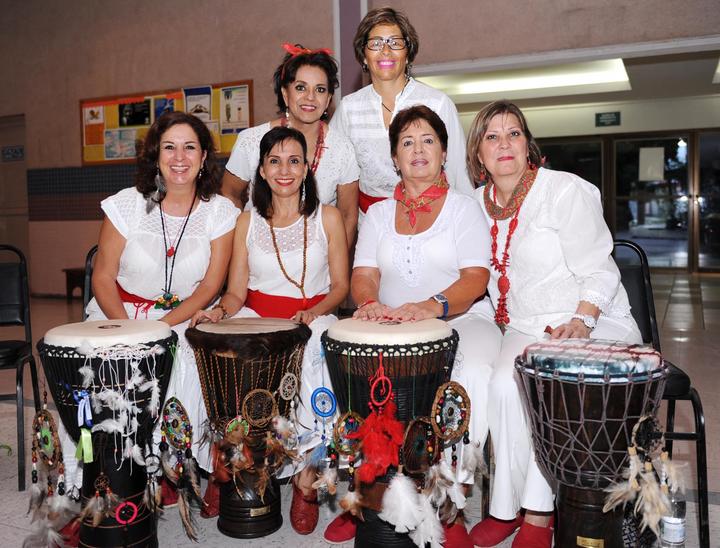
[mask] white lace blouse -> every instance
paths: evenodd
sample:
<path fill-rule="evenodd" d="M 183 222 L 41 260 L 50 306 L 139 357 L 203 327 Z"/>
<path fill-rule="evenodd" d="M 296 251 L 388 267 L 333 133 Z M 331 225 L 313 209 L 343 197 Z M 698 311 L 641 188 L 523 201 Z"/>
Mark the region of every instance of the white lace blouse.
<path fill-rule="evenodd" d="M 595 186 L 573 174 L 540 168 L 537 178 L 522 205 L 518 218 L 518 225 L 510 243 L 508 275 L 510 282 L 508 306 L 511 327 L 531 333 L 541 332 L 547 324 L 555 327 L 574 313 L 581 299 L 599 307 L 604 315 L 620 319 L 630 317 L 630 309 L 626 292 L 620 282 L 620 273 L 612 257 L 613 239 L 603 217 L 599 191 Z M 503 255 L 508 230 L 509 220 L 498 221 L 498 259 Z M 491 267 L 491 279 L 488 287 L 493 303 L 497 304 L 499 293 L 497 285 L 499 274 Z M 485 210 L 483 199 L 483 187 L 474 191 L 491 227 L 493 222 Z"/>
<path fill-rule="evenodd" d="M 341 132 L 329 129 L 324 136 L 324 150 L 315 175 L 318 189 L 318 196 L 321 203 L 335 205 L 337 200 L 337 187 L 358 180 L 359 176 L 359 170 L 352 145 Z M 269 122 L 244 130 L 238 135 L 226 167 L 228 171 L 241 179 L 250 182 L 248 202 L 244 210 L 250 210 L 252 206 L 252 186 L 260 158 L 260 142 L 262 138 L 271 128 Z"/>
<path fill-rule="evenodd" d="M 388 130 L 384 127 L 382 99 L 371 84 L 342 98 L 330 123 L 331 128 L 336 129 L 345 134 L 353 144 L 360 169 L 360 190 L 372 196 L 391 197 L 399 178 L 395 171 L 391 157 Z M 471 195 L 474 188 L 466 172 L 465 147 L 465 137 L 455 105 L 445 93 L 410 78 L 404 90 L 396 97 L 393 117 L 402 109 L 421 104 L 430 108 L 444 121 L 448 135 L 447 161 L 445 165 L 448 181 L 453 188 L 461 193 Z"/>
<path fill-rule="evenodd" d="M 396 307 L 408 302 L 419 302 L 441 292 L 458 280 L 460 269 L 472 267 L 489 268 L 490 242 L 487 223 L 478 204 L 471 198 L 450 190 L 439 216 L 429 229 L 416 235 L 400 235 L 395 228 L 395 213 L 396 201 L 391 199 L 374 204 L 368 210 L 360 229 L 353 267 L 373 267 L 379 269 L 381 277 L 379 301 L 392 307 Z"/>
<path fill-rule="evenodd" d="M 108 219 L 127 241 L 120 259 L 117 281 L 127 292 L 149 299 L 155 299 L 162 294 L 165 278 L 166 257 L 160 213 L 160 209 L 157 205 L 148 213 L 146 209 L 146 201 L 141 193 L 131 186 L 102 201 L 101 206 Z M 189 297 L 204 277 L 210 262 L 211 241 L 234 229 L 239 212 L 230 200 L 216 194 L 208 202 L 200 200 L 189 219 L 176 253 L 171 290 L 182 299 Z M 165 215 L 165 227 L 167 239 L 172 242 L 176 241 L 182 228 L 185 218 Z M 168 275 L 172 262 L 172 258 L 167 259 Z"/>
<path fill-rule="evenodd" d="M 248 288 L 275 296 L 302 298 L 302 294 L 298 288 L 289 282 L 282 273 L 268 223 L 253 207 L 246 241 L 248 253 L 249 269 Z M 323 206 L 321 204 L 314 214 L 308 218 L 307 266 L 304 290 L 308 298 L 328 293 L 330 289 L 330 278 L 328 258 L 328 242 L 322 221 Z M 299 283 L 302 277 L 303 263 L 304 228 L 302 216 L 296 222 L 285 228 L 274 228 L 277 245 L 285 271 L 291 278 Z"/>

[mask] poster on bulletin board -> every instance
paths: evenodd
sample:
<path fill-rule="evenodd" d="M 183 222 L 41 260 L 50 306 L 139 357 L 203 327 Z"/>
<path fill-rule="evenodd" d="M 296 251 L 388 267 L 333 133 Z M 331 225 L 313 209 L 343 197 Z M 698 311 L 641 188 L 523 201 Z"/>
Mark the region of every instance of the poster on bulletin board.
<path fill-rule="evenodd" d="M 134 162 L 137 151 L 151 125 L 166 112 L 178 110 L 191 113 L 205 122 L 213 137 L 218 155 L 228 156 L 239 132 L 253 125 L 253 115 L 252 80 L 248 80 L 200 86 L 186 87 L 176 90 L 80 100 L 82 140 L 82 165 L 121 163 Z"/>

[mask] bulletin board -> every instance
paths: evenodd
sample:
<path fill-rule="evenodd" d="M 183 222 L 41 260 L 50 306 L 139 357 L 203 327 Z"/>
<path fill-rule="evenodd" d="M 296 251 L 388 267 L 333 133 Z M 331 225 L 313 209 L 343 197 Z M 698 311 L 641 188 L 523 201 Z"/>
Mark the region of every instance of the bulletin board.
<path fill-rule="evenodd" d="M 175 90 L 141 93 L 131 95 L 86 99 L 80 100 L 82 159 L 83 165 L 130 163 L 135 162 L 137 147 L 143 140 L 154 121 L 166 111 L 184 111 L 194 114 L 204 121 L 212 135 L 218 155 L 228 156 L 239 132 L 253 125 L 253 90 L 252 79 L 208 85 L 187 87 Z"/>

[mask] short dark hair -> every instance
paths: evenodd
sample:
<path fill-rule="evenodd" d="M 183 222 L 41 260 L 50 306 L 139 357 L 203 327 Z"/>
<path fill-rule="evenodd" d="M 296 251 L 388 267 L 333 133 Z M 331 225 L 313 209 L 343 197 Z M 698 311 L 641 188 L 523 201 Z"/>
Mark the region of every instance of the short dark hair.
<path fill-rule="evenodd" d="M 508 100 L 503 99 L 488 104 L 479 111 L 472 123 L 468 136 L 466 154 L 467 170 L 475 184 L 480 184 L 482 180 L 492 175 L 486 172 L 478 156 L 481 143 L 487 131 L 488 126 L 493 117 L 499 114 L 512 114 L 517 117 L 528 144 L 528 153 L 529 161 L 536 166 L 542 166 L 542 156 L 539 148 L 528 126 L 526 118 L 518 106 Z"/>
<path fill-rule="evenodd" d="M 328 93 L 332 96 L 339 85 L 338 75 L 338 66 L 336 60 L 328 54 L 322 51 L 312 51 L 309 53 L 302 53 L 295 55 L 288 53 L 285 56 L 282 63 L 277 67 L 273 76 L 274 91 L 276 95 L 278 108 L 278 113 L 282 113 L 286 111 L 287 105 L 283 97 L 282 90 L 296 80 L 297 71 L 304 66 L 312 66 L 320 68 L 326 74 L 328 85 Z M 328 114 L 323 112 L 322 119 L 326 119 Z M 298 48 L 303 46 L 296 44 Z"/>
<path fill-rule="evenodd" d="M 157 189 L 155 182 L 155 178 L 158 172 L 158 163 L 161 139 L 167 130 L 176 125 L 187 124 L 192 128 L 200 144 L 201 150 L 207 154 L 196 183 L 198 196 L 203 200 L 208 200 L 220 191 L 222 170 L 218 164 L 212 136 L 205 123 L 195 116 L 181 111 L 170 111 L 157 118 L 150 128 L 140 148 L 137 158 L 137 172 L 135 178 L 135 187 L 147 199 L 151 198 Z M 164 194 L 160 194 L 159 199 L 164 199 Z"/>
<path fill-rule="evenodd" d="M 397 112 L 389 127 L 389 135 L 391 152 L 391 156 L 395 157 L 399 140 L 400 133 L 408 127 L 411 123 L 423 120 L 429 124 L 438 136 L 443 151 L 446 152 L 448 144 L 448 136 L 445 124 L 439 116 L 431 109 L 424 105 L 416 105 Z"/>
<path fill-rule="evenodd" d="M 304 162 L 307 166 L 307 146 L 306 141 L 302 133 L 294 128 L 279 126 L 269 130 L 262 138 L 260 142 L 260 155 L 258 167 L 256 171 L 252 192 L 252 199 L 253 205 L 261 216 L 267 220 L 270 216 L 269 212 L 272 202 L 272 192 L 268 183 L 262 176 L 260 170 L 264 161 L 276 144 L 291 140 L 297 141 L 302 147 Z M 305 216 L 311 216 L 318 207 L 319 203 L 315 178 L 312 170 L 308 169 L 306 177 L 302 184 L 305 186 L 305 202 L 299 204 L 300 213 Z"/>
<path fill-rule="evenodd" d="M 370 31 L 377 25 L 397 25 L 400 29 L 406 43 L 407 53 L 407 60 L 410 65 L 413 62 L 419 50 L 419 39 L 416 31 L 405 14 L 402 12 L 389 7 L 383 7 L 370 10 L 361 21 L 356 32 L 353 42 L 355 56 L 360 66 L 364 65 L 365 54 L 364 53 L 365 47 L 368 40 Z"/>

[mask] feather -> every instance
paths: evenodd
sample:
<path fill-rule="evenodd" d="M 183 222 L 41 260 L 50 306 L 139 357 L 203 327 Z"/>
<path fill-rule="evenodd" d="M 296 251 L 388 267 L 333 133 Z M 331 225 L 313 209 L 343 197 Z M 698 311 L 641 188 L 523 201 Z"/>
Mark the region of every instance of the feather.
<path fill-rule="evenodd" d="M 170 460 L 170 454 L 167 450 L 165 451 L 161 451 L 160 458 L 162 468 L 164 475 L 168 480 L 174 484 L 177 484 L 179 478 L 177 473 L 175 469 Z"/>
<path fill-rule="evenodd" d="M 327 466 L 322 472 L 317 474 L 317 479 L 312 485 L 313 489 L 326 491 L 331 496 L 336 495 L 337 489 L 337 468 Z"/>
<path fill-rule="evenodd" d="M 46 493 L 40 486 L 39 482 L 37 483 L 33 483 L 30 489 L 30 499 L 28 509 L 26 515 L 30 514 L 31 511 L 36 513 L 43 503 Z M 34 514 L 32 521 L 35 521 L 36 517 Z"/>
<path fill-rule="evenodd" d="M 254 467 L 254 459 L 251 450 L 248 445 L 243 443 L 236 446 L 231 446 L 230 466 L 232 475 L 236 477 L 241 472 L 247 470 L 252 470 Z"/>
<path fill-rule="evenodd" d="M 90 344 L 89 340 L 86 339 L 81 341 L 80 345 L 76 347 L 76 351 L 80 354 L 86 356 L 92 356 L 95 352 L 95 348 Z"/>
<path fill-rule="evenodd" d="M 327 447 L 322 443 L 314 447 L 309 456 L 307 460 L 307 466 L 314 469 L 320 469 L 327 455 Z"/>
<path fill-rule="evenodd" d="M 140 391 L 144 392 L 151 389 L 151 397 L 146 409 L 150 413 L 153 418 L 157 417 L 159 409 L 160 391 L 159 383 L 157 379 L 152 379 L 147 381 L 140 386 Z"/>
<path fill-rule="evenodd" d="M 270 481 L 270 477 L 267 468 L 264 466 L 257 469 L 257 478 L 255 486 L 256 491 L 261 500 L 264 502 L 264 496 L 268 485 Z"/>
<path fill-rule="evenodd" d="M 634 501 L 637 495 L 640 490 L 640 486 L 637 479 L 642 469 L 642 464 L 637 455 L 637 451 L 634 447 L 630 447 L 628 451 L 630 456 L 628 466 L 623 472 L 623 477 L 624 481 L 610 485 L 605 490 L 608 494 L 606 497 L 603 512 L 607 512 L 619 505 L 624 505 Z"/>
<path fill-rule="evenodd" d="M 189 500 L 198 502 L 202 505 L 202 499 L 200 483 L 200 478 L 198 466 L 196 459 L 193 456 L 185 459 L 183 467 L 183 475 L 186 479 L 186 485 L 190 492 Z"/>
<path fill-rule="evenodd" d="M 429 469 L 426 475 L 423 493 L 439 511 L 441 521 L 448 523 L 453 523 L 457 516 L 458 511 L 463 509 L 466 504 L 466 499 L 462 485 L 457 480 L 455 475 L 445 460 L 441 460 Z"/>
<path fill-rule="evenodd" d="M 108 407 L 112 410 L 116 411 L 127 410 L 130 404 L 125 399 L 123 394 L 113 390 L 105 389 L 99 392 L 97 397 Z"/>
<path fill-rule="evenodd" d="M 364 521 L 364 517 L 362 511 L 362 497 L 358 490 L 354 490 L 352 491 L 348 491 L 342 498 L 339 503 L 341 508 L 345 511 L 356 517 L 362 521 Z"/>
<path fill-rule="evenodd" d="M 133 444 L 131 450 L 131 455 L 134 461 L 140 466 L 145 466 L 145 460 L 143 455 L 142 450 L 137 444 Z"/>
<path fill-rule="evenodd" d="M 143 501 L 149 511 L 155 514 L 162 512 L 161 503 L 162 497 L 161 490 L 154 478 L 149 478 L 147 482 L 143 497 Z"/>
<path fill-rule="evenodd" d="M 441 548 L 444 541 L 444 532 L 439 518 L 437 512 L 427 497 L 419 497 L 420 503 L 420 512 L 422 517 L 416 528 L 409 533 L 409 537 L 418 547 L 425 548 L 427 544 L 430 544 L 430 548 Z"/>
<path fill-rule="evenodd" d="M 637 499 L 635 505 L 635 513 L 642 513 L 641 530 L 650 528 L 656 536 L 659 536 L 659 524 L 662 516 L 668 514 L 670 510 L 668 498 L 661 490 L 656 477 L 655 472 L 650 462 L 646 462 L 643 471 L 640 476 L 640 494 Z"/>
<path fill-rule="evenodd" d="M 181 494 L 178 498 L 178 508 L 182 523 L 186 534 L 190 540 L 197 542 L 198 539 L 194 521 L 189 504 L 185 497 Z"/>
<path fill-rule="evenodd" d="M 373 410 L 358 429 L 358 430 L 347 435 L 347 439 L 360 439 L 363 456 L 363 463 L 357 470 L 357 479 L 364 483 L 373 483 L 377 477 L 385 474 L 389 466 L 399 467 L 399 447 L 403 444 L 404 432 L 403 425 L 395 417 L 397 409 L 395 402 L 391 399 L 382 411 Z"/>
<path fill-rule="evenodd" d="M 123 426 L 119 420 L 108 418 L 97 424 L 92 427 L 92 432 L 94 433 L 100 431 L 105 432 L 109 434 L 122 434 L 124 430 Z"/>
<path fill-rule="evenodd" d="M 125 389 L 129 391 L 134 390 L 139 386 L 144 383 L 145 379 L 143 373 L 137 366 L 133 371 L 130 379 L 125 383 Z"/>
<path fill-rule="evenodd" d="M 294 429 L 292 424 L 289 420 L 279 414 L 272 419 L 272 427 L 276 434 L 283 440 L 287 440 L 294 433 Z"/>
<path fill-rule="evenodd" d="M 82 387 L 86 388 L 90 387 L 93 383 L 95 374 L 89 362 L 77 370 L 82 376 L 83 380 L 82 381 Z"/>
<path fill-rule="evenodd" d="M 685 492 L 686 484 L 686 476 L 687 462 L 679 465 L 670 459 L 667 452 L 663 451 L 660 458 L 662 467 L 667 478 L 667 486 L 671 492 Z"/>
<path fill-rule="evenodd" d="M 406 533 L 415 529 L 419 524 L 423 516 L 420 507 L 418 497 L 417 488 L 414 482 L 408 477 L 401 473 L 397 473 L 391 481 L 382 498 L 382 510 L 378 517 L 394 526 L 397 533 Z"/>
<path fill-rule="evenodd" d="M 37 548 L 56 547 L 63 548 L 66 546 L 62 535 L 51 526 L 48 520 L 41 520 L 35 524 L 31 533 L 24 539 L 22 547 L 25 548 Z"/>
<path fill-rule="evenodd" d="M 462 457 L 461 468 L 473 474 L 474 476 L 477 471 L 484 476 L 488 477 L 488 470 L 484 455 L 484 449 L 482 445 L 473 443 L 463 445 L 462 452 Z"/>
<path fill-rule="evenodd" d="M 90 521 L 94 524 L 96 515 L 100 514 L 100 520 L 97 522 L 101 521 L 104 509 L 104 499 L 97 494 L 89 499 L 86 505 L 79 514 L 79 520 L 83 522 L 86 521 Z"/>
<path fill-rule="evenodd" d="M 48 519 L 53 522 L 57 523 L 60 522 L 64 523 L 68 522 L 70 517 L 77 514 L 77 505 L 69 497 L 62 495 L 56 494 L 48 498 Z"/>
<path fill-rule="evenodd" d="M 221 483 L 225 483 L 231 479 L 230 473 L 227 467 L 227 456 L 220 443 L 216 442 L 211 447 L 211 454 L 213 474 L 216 482 Z"/>
<path fill-rule="evenodd" d="M 96 393 L 92 393 L 91 398 L 91 402 L 93 410 L 96 413 L 94 414 L 98 414 L 102 413 L 102 402 Z"/>

